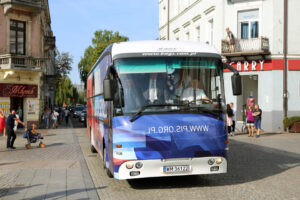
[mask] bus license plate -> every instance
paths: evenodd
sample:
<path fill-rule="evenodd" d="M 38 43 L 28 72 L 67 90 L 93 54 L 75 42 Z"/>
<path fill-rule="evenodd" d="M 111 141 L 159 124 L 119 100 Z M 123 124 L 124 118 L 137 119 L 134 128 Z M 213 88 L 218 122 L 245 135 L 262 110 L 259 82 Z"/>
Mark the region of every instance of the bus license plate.
<path fill-rule="evenodd" d="M 165 174 L 166 173 L 177 173 L 188 172 L 190 171 L 190 167 L 188 165 L 185 165 L 181 166 L 164 166 L 163 170 Z"/>

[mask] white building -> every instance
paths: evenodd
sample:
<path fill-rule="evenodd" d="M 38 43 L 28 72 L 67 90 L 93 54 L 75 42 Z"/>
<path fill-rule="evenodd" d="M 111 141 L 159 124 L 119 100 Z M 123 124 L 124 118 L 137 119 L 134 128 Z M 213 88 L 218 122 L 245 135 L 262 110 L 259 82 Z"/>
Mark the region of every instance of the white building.
<path fill-rule="evenodd" d="M 256 103 L 259 104 L 263 111 L 262 129 L 270 131 L 283 130 L 284 102 L 284 51 L 284 0 L 159 0 L 159 34 L 161 40 L 186 40 L 207 42 L 220 50 L 225 61 L 230 63 L 239 70 L 242 76 L 243 86 L 243 95 L 236 97 L 232 95 L 230 79 L 231 73 L 225 73 L 225 86 L 227 103 L 234 102 L 237 108 L 237 120 L 242 122 L 242 109 L 247 99 L 251 95 L 256 99 Z M 287 83 L 286 87 L 287 93 L 287 116 L 300 115 L 300 19 L 300 0 L 288 0 L 287 11 Z M 235 52 L 230 51 L 228 41 L 224 41 L 227 34 L 225 30 L 228 26 L 236 38 Z"/>

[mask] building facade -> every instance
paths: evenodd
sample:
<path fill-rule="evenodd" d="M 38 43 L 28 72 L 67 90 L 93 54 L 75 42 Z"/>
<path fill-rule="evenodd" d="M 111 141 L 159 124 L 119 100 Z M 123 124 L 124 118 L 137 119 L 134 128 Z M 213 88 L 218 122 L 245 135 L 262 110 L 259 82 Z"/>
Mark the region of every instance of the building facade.
<path fill-rule="evenodd" d="M 23 111 L 23 120 L 28 124 L 34 123 L 39 124 L 44 107 L 54 105 L 55 95 L 55 58 L 56 54 L 55 47 L 55 38 L 51 29 L 51 23 L 48 2 L 48 0 L 0 0 L 0 105 L 8 115 L 9 109 L 17 109 L 20 107 Z"/>
<path fill-rule="evenodd" d="M 224 61 L 229 63 L 239 70 L 242 77 L 243 89 L 243 95 L 236 97 L 232 95 L 230 73 L 225 73 L 224 79 L 227 103 L 232 102 L 236 105 L 238 125 L 241 125 L 243 120 L 243 108 L 249 96 L 253 96 L 257 104 L 259 104 L 263 111 L 262 129 L 269 131 L 279 131 L 283 129 L 283 125 L 282 121 L 284 116 L 285 108 L 287 108 L 287 116 L 300 115 L 300 52 L 299 45 L 300 23 L 299 18 L 300 1 L 296 0 L 288 0 L 286 20 L 285 21 L 284 4 L 285 0 L 189 0 L 185 1 L 175 0 L 159 0 L 159 31 L 160 39 L 165 40 L 186 40 L 204 42 L 208 43 L 216 47 L 220 52 L 224 59 Z M 235 43 L 233 51 L 230 47 L 227 37 L 226 28 L 231 30 L 235 38 Z M 284 45 L 286 41 L 286 55 L 284 51 Z M 284 106 L 284 99 L 288 100 L 286 106 Z M 287 25 L 285 38 L 285 22 Z"/>

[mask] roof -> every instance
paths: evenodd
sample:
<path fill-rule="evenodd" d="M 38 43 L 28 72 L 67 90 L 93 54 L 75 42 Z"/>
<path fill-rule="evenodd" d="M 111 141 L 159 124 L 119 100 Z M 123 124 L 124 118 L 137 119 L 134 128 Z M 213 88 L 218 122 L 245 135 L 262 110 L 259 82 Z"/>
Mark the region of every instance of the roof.
<path fill-rule="evenodd" d="M 205 43 L 200 42 L 178 41 L 155 40 L 153 41 L 137 41 L 117 43 L 113 44 L 111 54 L 112 52 L 112 58 L 114 59 L 122 57 L 134 57 L 139 55 L 142 56 L 198 56 L 202 54 L 210 54 L 214 55 L 213 57 L 221 58 L 220 54 L 217 49 L 212 46 Z"/>

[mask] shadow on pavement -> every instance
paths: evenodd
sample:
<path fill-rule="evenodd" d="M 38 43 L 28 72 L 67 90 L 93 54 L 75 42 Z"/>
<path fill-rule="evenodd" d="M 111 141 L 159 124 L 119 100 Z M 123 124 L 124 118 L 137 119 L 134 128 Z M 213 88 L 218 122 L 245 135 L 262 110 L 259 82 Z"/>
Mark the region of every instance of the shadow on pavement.
<path fill-rule="evenodd" d="M 10 196 L 15 195 L 20 191 L 22 190 L 26 190 L 33 187 L 41 186 L 43 184 L 34 184 L 36 185 L 26 186 L 20 186 L 16 185 L 16 187 L 6 188 L 0 188 L 0 198 L 2 197 L 6 197 Z"/>
<path fill-rule="evenodd" d="M 228 172 L 225 174 L 205 175 L 189 176 L 167 177 L 127 180 L 133 189 L 153 189 L 157 188 L 161 189 L 176 188 L 198 187 L 233 185 L 255 181 L 278 174 L 295 167 L 300 166 L 300 155 L 276 149 L 235 141 L 231 141 L 230 145 L 230 149 L 228 157 Z"/>
<path fill-rule="evenodd" d="M 94 188 L 90 188 L 74 189 L 66 190 L 68 191 L 63 190 L 56 192 L 46 194 L 35 196 L 30 197 L 29 199 L 32 200 L 49 199 L 57 199 L 62 198 L 67 196 L 68 197 L 72 195 L 75 195 L 79 193 L 91 191 L 94 191 L 107 188 L 107 186 L 103 186 L 103 187 Z M 74 199 L 80 199 L 75 197 L 74 197 Z M 88 197 L 87 199 L 89 199 Z"/>
<path fill-rule="evenodd" d="M 49 144 L 45 145 L 45 149 L 47 147 L 60 146 L 67 144 L 65 143 L 51 143 L 53 144 Z"/>

